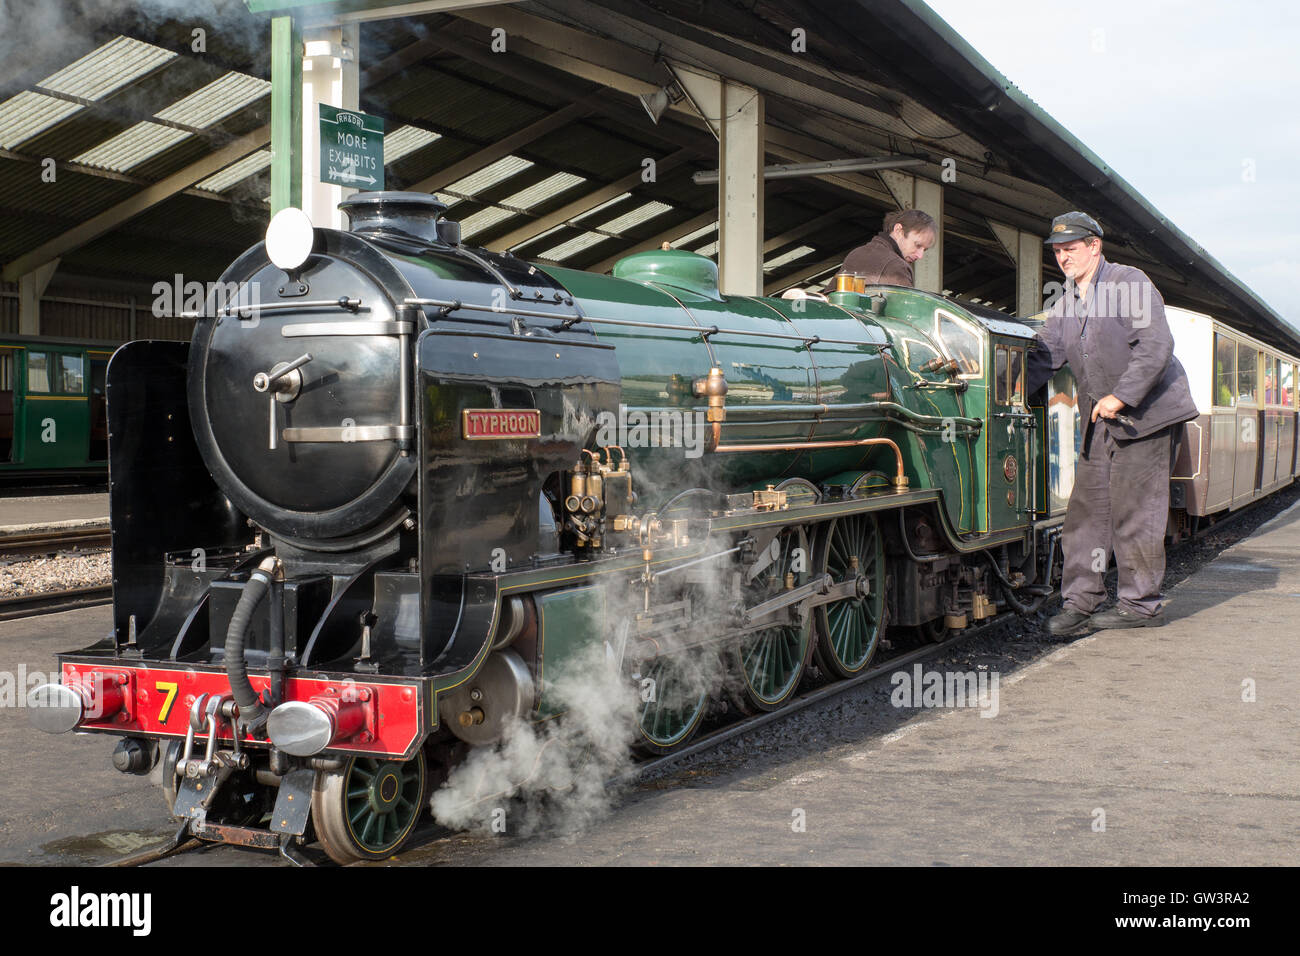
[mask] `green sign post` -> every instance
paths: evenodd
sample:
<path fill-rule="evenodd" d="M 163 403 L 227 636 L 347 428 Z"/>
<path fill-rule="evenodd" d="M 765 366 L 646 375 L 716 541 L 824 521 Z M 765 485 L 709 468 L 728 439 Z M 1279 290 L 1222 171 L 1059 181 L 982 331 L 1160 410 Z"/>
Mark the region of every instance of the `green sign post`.
<path fill-rule="evenodd" d="M 320 180 L 325 183 L 367 190 L 384 190 L 384 169 L 383 152 L 384 120 L 380 117 L 320 104 L 319 109 L 320 143 Z"/>

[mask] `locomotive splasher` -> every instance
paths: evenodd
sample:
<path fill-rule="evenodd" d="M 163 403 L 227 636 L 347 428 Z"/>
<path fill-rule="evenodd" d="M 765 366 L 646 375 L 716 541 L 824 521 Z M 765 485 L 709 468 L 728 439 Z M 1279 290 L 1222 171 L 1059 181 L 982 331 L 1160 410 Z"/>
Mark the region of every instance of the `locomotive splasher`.
<path fill-rule="evenodd" d="M 550 719 L 565 709 L 554 685 L 586 648 L 606 643 L 625 678 L 654 679 L 661 692 L 639 706 L 640 747 L 662 753 L 688 741 L 719 689 L 690 687 L 681 677 L 688 656 L 709 653 L 726 662 L 730 691 L 743 709 L 775 709 L 791 698 L 814 655 L 825 673 L 844 678 L 867 667 L 888 615 L 905 626 L 961 627 L 1042 590 L 1054 526 L 1034 529 L 1041 477 L 1030 412 L 1010 384 L 1009 355 L 1022 364 L 1030 330 L 1006 320 L 995 328 L 940 298 L 895 288 L 794 301 L 721 295 L 712 261 L 672 249 L 632 255 L 603 277 L 467 248 L 433 196 L 374 192 L 346 200 L 351 231 L 310 230 L 300 259 L 276 264 L 262 243 L 234 262 L 221 281 L 246 292 L 220 311 L 197 318 L 192 343 L 130 342 L 113 357 L 108 384 L 115 596 L 113 641 L 61 657 L 62 683 L 38 689 L 48 730 L 82 729 L 122 736 L 114 761 L 122 771 L 159 774 L 170 807 L 200 837 L 274 847 L 314 833 L 337 861 L 384 858 L 409 836 L 434 780 L 469 746 L 493 746 L 512 722 Z M 701 422 L 703 444 L 610 442 L 625 420 Z M 634 598 L 628 614 L 609 595 Z"/>

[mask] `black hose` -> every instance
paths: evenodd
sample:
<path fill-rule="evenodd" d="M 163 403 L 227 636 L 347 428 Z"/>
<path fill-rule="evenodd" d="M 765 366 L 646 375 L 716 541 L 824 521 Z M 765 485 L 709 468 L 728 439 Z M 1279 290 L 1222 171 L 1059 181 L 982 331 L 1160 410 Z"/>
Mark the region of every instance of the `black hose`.
<path fill-rule="evenodd" d="M 230 621 L 225 642 L 224 663 L 233 698 L 240 710 L 239 723 L 249 729 L 261 728 L 269 714 L 252 686 L 248 675 L 245 654 L 245 642 L 255 610 L 270 588 L 272 571 L 264 566 L 277 560 L 271 557 L 254 571 L 245 585 Z"/>

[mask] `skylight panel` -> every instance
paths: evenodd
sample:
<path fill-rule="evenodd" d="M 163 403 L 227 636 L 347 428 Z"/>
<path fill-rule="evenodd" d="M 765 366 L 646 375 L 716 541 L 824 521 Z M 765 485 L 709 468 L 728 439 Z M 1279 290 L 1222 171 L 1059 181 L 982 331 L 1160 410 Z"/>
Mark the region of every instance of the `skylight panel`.
<path fill-rule="evenodd" d="M 270 93 L 271 85 L 268 81 L 241 73 L 231 72 L 188 95 L 155 114 L 156 118 L 201 129 L 212 125 L 229 115 Z"/>
<path fill-rule="evenodd" d="M 717 221 L 695 230 L 672 241 L 672 245 L 674 248 L 687 245 L 696 240 L 716 231 L 718 227 Z"/>
<path fill-rule="evenodd" d="M 562 172 L 557 173 L 502 200 L 502 205 L 525 210 L 552 198 L 577 185 L 586 181 L 584 177 Z"/>
<path fill-rule="evenodd" d="M 590 210 L 575 217 L 574 221 L 579 221 L 600 212 L 629 198 L 633 194 L 626 192 L 597 206 Z"/>
<path fill-rule="evenodd" d="M 124 172 L 193 134 L 186 131 L 150 122 L 141 122 L 74 158 L 73 162 L 120 172 Z"/>
<path fill-rule="evenodd" d="M 586 232 L 541 253 L 538 258 L 545 259 L 556 262 L 561 262 L 570 257 L 601 242 L 606 241 L 609 237 L 593 232 Z"/>
<path fill-rule="evenodd" d="M 803 257 L 814 251 L 814 247 L 804 245 L 791 250 L 764 263 L 764 271 L 769 272 L 780 267 Z"/>
<path fill-rule="evenodd" d="M 476 194 L 534 166 L 532 162 L 517 156 L 509 155 L 445 187 L 446 192 L 461 194 L 462 198 L 473 198 Z"/>
<path fill-rule="evenodd" d="M 48 77 L 38 85 L 45 89 L 89 100 L 98 100 L 176 57 L 176 53 L 129 37 L 119 36 Z"/>
<path fill-rule="evenodd" d="M 223 192 L 237 183 L 254 175 L 271 164 L 272 158 L 270 151 L 263 149 L 253 153 L 212 176 L 196 184 L 196 188 L 216 193 Z"/>
<path fill-rule="evenodd" d="M 517 214 L 513 211 L 497 207 L 488 207 L 461 220 L 462 238 L 468 238 Z"/>
<path fill-rule="evenodd" d="M 515 251 L 539 242 L 559 231 L 568 228 L 568 223 L 561 223 L 537 235 L 524 240 L 511 247 L 511 251 Z"/>
<path fill-rule="evenodd" d="M 413 126 L 405 125 L 385 136 L 383 146 L 385 166 L 390 164 L 440 139 L 440 134 Z"/>
<path fill-rule="evenodd" d="M 672 209 L 670 205 L 655 201 L 652 201 L 613 219 L 596 228 L 619 235 L 626 230 L 633 228 Z"/>
<path fill-rule="evenodd" d="M 0 148 L 10 149 L 42 132 L 83 108 L 78 104 L 30 91 L 23 91 L 0 105 Z"/>

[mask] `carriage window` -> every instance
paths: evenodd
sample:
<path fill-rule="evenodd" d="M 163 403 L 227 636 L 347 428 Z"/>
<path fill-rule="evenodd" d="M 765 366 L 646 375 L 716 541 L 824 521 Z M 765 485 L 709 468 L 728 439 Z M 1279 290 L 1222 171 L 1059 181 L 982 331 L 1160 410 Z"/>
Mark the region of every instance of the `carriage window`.
<path fill-rule="evenodd" d="M 1295 402 L 1295 364 L 1283 361 L 1280 365 L 1280 391 L 1279 400 L 1282 405 L 1288 407 L 1293 407 Z"/>
<path fill-rule="evenodd" d="M 51 389 L 49 363 L 50 355 L 45 352 L 37 352 L 29 351 L 27 355 L 27 392 L 32 393 L 49 393 Z"/>
<path fill-rule="evenodd" d="M 1215 334 L 1215 392 L 1214 405 L 1229 407 L 1235 405 L 1236 393 L 1235 367 L 1236 353 L 1235 342 L 1220 334 Z"/>
<path fill-rule="evenodd" d="M 1008 353 L 1006 345 L 999 345 L 995 347 L 994 357 L 995 404 L 1008 405 L 1007 373 L 1008 369 Z"/>
<path fill-rule="evenodd" d="M 0 391 L 13 391 L 13 357 L 12 352 L 5 350 L 0 352 Z"/>
<path fill-rule="evenodd" d="M 1264 364 L 1263 394 L 1265 405 L 1276 405 L 1280 399 L 1277 386 L 1278 378 L 1278 359 L 1271 355 L 1264 355 Z"/>
<path fill-rule="evenodd" d="M 59 362 L 59 391 L 65 394 L 81 394 L 84 390 L 83 356 L 63 354 L 58 356 Z"/>
<path fill-rule="evenodd" d="M 936 336 L 948 353 L 961 367 L 960 378 L 978 378 L 982 373 L 982 353 L 980 336 L 977 331 L 943 310 L 936 310 L 935 317 Z"/>
<path fill-rule="evenodd" d="M 1257 350 L 1241 343 L 1238 348 L 1238 383 L 1237 394 L 1239 403 L 1256 404 L 1257 372 Z"/>

